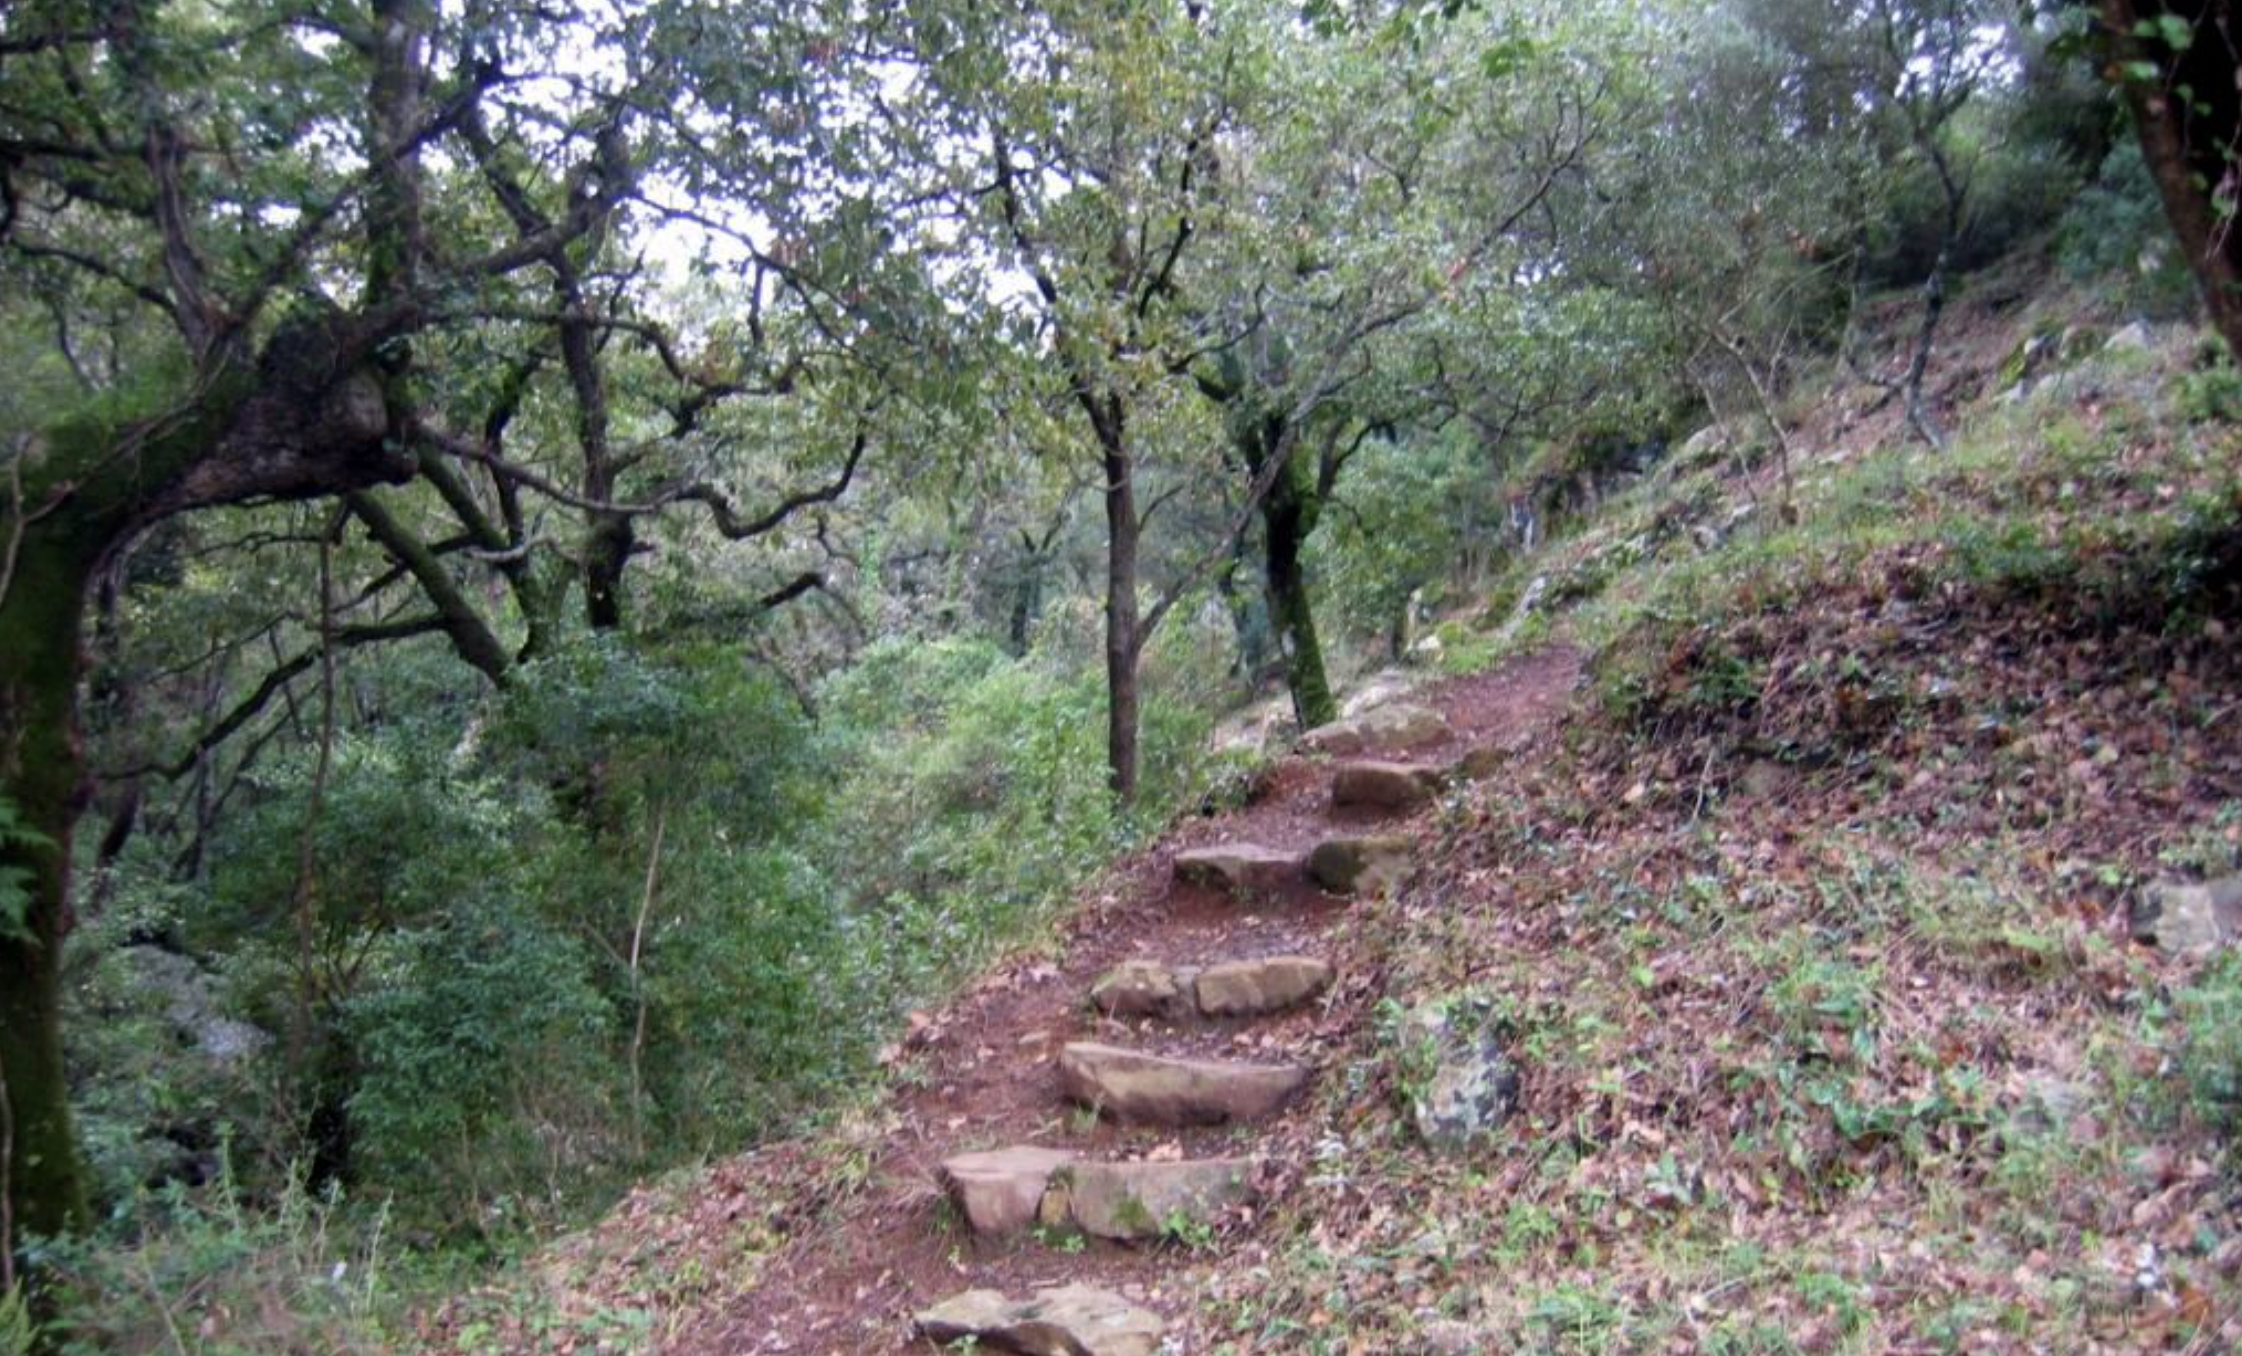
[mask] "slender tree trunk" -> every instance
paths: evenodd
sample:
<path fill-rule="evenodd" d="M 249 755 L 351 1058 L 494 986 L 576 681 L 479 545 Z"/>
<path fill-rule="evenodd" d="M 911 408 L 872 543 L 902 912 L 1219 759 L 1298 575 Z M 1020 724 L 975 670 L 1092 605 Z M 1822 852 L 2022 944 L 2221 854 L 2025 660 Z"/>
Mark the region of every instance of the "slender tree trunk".
<path fill-rule="evenodd" d="M 1112 402 L 1109 438 L 1101 428 L 1108 542 L 1105 652 L 1107 669 L 1109 786 L 1123 805 L 1134 802 L 1139 784 L 1138 751 L 1139 717 L 1138 666 L 1140 647 L 1137 587 L 1141 525 L 1135 499 L 1132 463 L 1119 421 L 1118 402 Z"/>
<path fill-rule="evenodd" d="M 93 557 L 59 548 L 26 543 L 0 602 L 0 791 L 13 806 L 23 827 L 42 837 L 38 844 L 0 843 L 0 868 L 18 868 L 28 873 L 29 903 L 21 928 L 0 937 L 0 1067 L 7 1081 L 12 1125 L 7 1173 L 15 1248 L 27 1235 L 50 1236 L 78 1232 L 90 1221 L 86 1179 L 73 1135 L 60 1038 L 60 974 L 63 944 L 71 925 L 67 877 L 72 831 L 85 799 L 86 779 L 75 708 L 81 669 L 84 592 Z"/>
<path fill-rule="evenodd" d="M 2232 0 L 2102 0 L 2101 13 L 2114 47 L 2108 72 L 2122 89 L 2133 116 L 2146 161 L 2180 245 L 2199 284 L 2212 323 L 2237 355 L 2242 355 L 2242 240 L 2227 209 L 2237 199 L 2235 154 L 2242 149 L 2242 88 L 2237 85 L 2237 18 Z M 2135 36 L 2141 21 L 2166 16 L 2180 17 L 2190 25 L 2194 38 L 2184 51 Z M 2154 81 L 2132 78 L 2136 63 L 2145 63 L 2159 73 Z"/>
<path fill-rule="evenodd" d="M 1277 455 L 1291 455 L 1291 463 L 1277 476 L 1263 502 L 1266 583 L 1273 617 L 1285 658 L 1287 680 L 1298 722 L 1303 729 L 1314 729 L 1338 719 L 1338 708 L 1328 681 L 1302 557 L 1304 548 L 1320 517 L 1321 503 L 1303 456 L 1280 446 Z"/>

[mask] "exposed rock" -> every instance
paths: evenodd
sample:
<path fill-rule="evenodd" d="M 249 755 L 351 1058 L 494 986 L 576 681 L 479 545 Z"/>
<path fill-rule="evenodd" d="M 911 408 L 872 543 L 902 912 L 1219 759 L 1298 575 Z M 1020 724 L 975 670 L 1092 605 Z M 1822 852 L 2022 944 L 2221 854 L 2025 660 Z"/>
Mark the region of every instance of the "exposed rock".
<path fill-rule="evenodd" d="M 1453 1155 L 1469 1152 L 1500 1127 L 1517 1107 L 1519 1075 L 1505 1053 L 1485 999 L 1464 995 L 1420 1007 L 1409 1019 L 1410 1057 L 1424 1064 L 1422 1083 L 1411 1099 L 1412 1120 L 1421 1139 L 1436 1152 Z"/>
<path fill-rule="evenodd" d="M 1300 878 L 1305 864 L 1302 853 L 1250 844 L 1224 844 L 1187 850 L 1176 855 L 1172 869 L 1178 882 L 1224 890 L 1239 896 L 1280 891 Z"/>
<path fill-rule="evenodd" d="M 2134 352 L 2145 353 L 2152 352 L 2155 346 L 2155 339 L 2152 331 L 2144 322 L 2136 321 L 2125 326 L 2110 336 L 2104 350 L 2111 352 Z"/>
<path fill-rule="evenodd" d="M 1403 835 L 1355 835 L 1332 838 L 1321 843 L 1309 855 L 1307 866 L 1309 876 L 1323 889 L 1338 895 L 1376 894 L 1392 889 L 1406 875 L 1413 863 L 1414 841 Z"/>
<path fill-rule="evenodd" d="M 1208 967 L 1196 976 L 1195 991 L 1198 1011 L 1209 1017 L 1255 1016 L 1283 1011 L 1316 996 L 1332 983 L 1334 969 L 1322 959 L 1302 956 L 1279 956 L 1255 960 L 1231 962 Z"/>
<path fill-rule="evenodd" d="M 1354 719 L 1408 694 L 1413 688 L 1417 680 L 1405 672 L 1388 669 L 1374 675 L 1344 701 L 1341 708 L 1342 719 Z"/>
<path fill-rule="evenodd" d="M 1446 719 L 1436 711 L 1397 701 L 1315 729 L 1302 737 L 1301 748 L 1307 753 L 1346 756 L 1368 753 L 1399 752 L 1438 742 L 1450 732 Z"/>
<path fill-rule="evenodd" d="M 2203 884 L 2163 881 L 2146 886 L 2139 894 L 2130 915 L 2134 940 L 2155 946 L 2169 955 L 2218 946 L 2234 939 L 2242 930 L 2242 874 Z"/>
<path fill-rule="evenodd" d="M 997 1291 L 971 1290 L 916 1316 L 919 1335 L 940 1344 L 970 1340 L 1025 1356 L 1154 1356 L 1166 1328 L 1162 1319 L 1111 1292 L 1078 1284 L 1038 1291 L 1031 1301 L 1011 1301 Z"/>
<path fill-rule="evenodd" d="M 1100 1011 L 1118 1018 L 1148 1017 L 1179 1021 L 1196 1013 L 1193 991 L 1196 974 L 1188 969 L 1176 969 L 1154 961 L 1138 959 L 1124 962 L 1098 980 L 1091 990 L 1091 1001 Z"/>
<path fill-rule="evenodd" d="M 1441 779 L 1438 771 L 1398 763 L 1375 761 L 1360 761 L 1342 764 L 1335 769 L 1333 779 L 1333 804 L 1342 807 L 1354 806 L 1398 810 L 1414 808 L 1429 801 L 1439 790 Z"/>
<path fill-rule="evenodd" d="M 118 957 L 132 977 L 134 990 L 160 1003 L 165 1020 L 184 1037 L 190 1038 L 203 1056 L 214 1065 L 228 1065 L 260 1052 L 273 1039 L 259 1027 L 220 1015 L 220 1001 L 209 975 L 191 958 L 157 946 L 135 945 L 122 948 Z"/>
<path fill-rule="evenodd" d="M 1055 1202 L 1063 1195 L 1064 1218 L 1092 1236 L 1119 1241 L 1135 1241 L 1159 1237 L 1177 1224 L 1210 1225 L 1254 1196 L 1254 1165 L 1250 1160 L 1228 1159 L 1169 1162 L 1082 1163 L 1062 1173 L 1052 1195 Z"/>
<path fill-rule="evenodd" d="M 1029 1146 L 955 1155 L 942 1163 L 939 1174 L 943 1184 L 977 1234 L 999 1236 L 1019 1232 L 1034 1224 L 1053 1175 L 1076 1160 L 1073 1152 Z"/>
<path fill-rule="evenodd" d="M 1253 1120 L 1276 1110 L 1304 1086 L 1310 1074 L 1305 1067 L 1170 1058 L 1090 1043 L 1066 1045 L 1057 1062 L 1062 1090 L 1072 1100 L 1123 1120 L 1178 1126 Z"/>

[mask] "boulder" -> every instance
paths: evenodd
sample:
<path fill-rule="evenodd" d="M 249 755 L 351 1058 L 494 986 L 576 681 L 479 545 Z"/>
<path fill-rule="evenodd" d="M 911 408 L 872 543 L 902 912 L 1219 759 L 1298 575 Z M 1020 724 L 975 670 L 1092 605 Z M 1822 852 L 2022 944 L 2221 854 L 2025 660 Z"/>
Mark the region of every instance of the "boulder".
<path fill-rule="evenodd" d="M 1302 737 L 1301 747 L 1305 752 L 1343 757 L 1369 753 L 1401 752 L 1438 742 L 1449 734 L 1448 721 L 1436 711 L 1397 701 L 1315 729 Z"/>
<path fill-rule="evenodd" d="M 1036 1222 L 1043 1199 L 1053 1176 L 1076 1159 L 1072 1152 L 1028 1146 L 1018 1146 L 1004 1149 L 956 1155 L 942 1162 L 939 1173 L 942 1184 L 977 1234 L 999 1236 L 1021 1232 Z"/>
<path fill-rule="evenodd" d="M 1313 998 L 1331 984 L 1334 969 L 1324 960 L 1302 956 L 1278 956 L 1261 959 L 1217 964 L 1198 973 L 1194 987 L 1197 1010 L 1208 1017 L 1258 1016 L 1283 1011 Z"/>
<path fill-rule="evenodd" d="M 2105 351 L 2149 353 L 2153 351 L 2156 343 L 2154 334 L 2144 322 L 2136 321 L 2123 327 L 2110 336 L 2105 345 Z"/>
<path fill-rule="evenodd" d="M 1310 1070 L 1297 1065 L 1240 1063 L 1163 1057 L 1088 1042 L 1066 1045 L 1058 1060 L 1060 1083 L 1066 1097 L 1121 1120 L 1175 1126 L 1218 1124 L 1253 1120 L 1277 1110 L 1306 1084 Z"/>
<path fill-rule="evenodd" d="M 2171 955 L 2214 947 L 2233 940 L 2242 930 L 2242 874 L 2203 884 L 2163 881 L 2147 885 L 2135 900 L 2130 919 L 2133 938 Z"/>
<path fill-rule="evenodd" d="M 1415 808 L 1430 801 L 1440 788 L 1441 778 L 1436 770 L 1397 763 L 1378 761 L 1360 761 L 1342 764 L 1334 770 L 1332 795 L 1334 806 L 1403 810 Z"/>
<path fill-rule="evenodd" d="M 1162 1319 L 1111 1292 L 1080 1284 L 1038 1291 L 1030 1301 L 1011 1301 L 998 1291 L 971 1290 L 915 1317 L 919 1335 L 940 1345 L 967 1340 L 1024 1356 L 1155 1356 L 1166 1328 Z"/>
<path fill-rule="evenodd" d="M 1227 1212 L 1254 1198 L 1254 1164 L 1248 1159 L 1224 1159 L 1168 1162 L 1080 1163 L 1061 1174 L 1053 1199 L 1064 1198 L 1064 1218 L 1091 1236 L 1117 1241 L 1138 1241 L 1160 1237 L 1179 1223 L 1211 1227 Z"/>
<path fill-rule="evenodd" d="M 1091 1001 L 1098 1010 L 1116 1018 L 1155 1018 L 1173 1021 L 1192 1017 L 1197 1011 L 1193 996 L 1196 973 L 1188 969 L 1176 969 L 1154 961 L 1138 959 L 1124 962 L 1099 979 L 1091 990 Z"/>
<path fill-rule="evenodd" d="M 1520 1085 L 1517 1071 L 1508 1058 L 1491 1019 L 1491 1005 L 1476 996 L 1464 995 L 1420 1007 L 1407 1022 L 1412 1058 L 1421 1064 L 1417 1089 L 1410 1098 L 1411 1121 L 1424 1143 L 1438 1153 L 1456 1155 L 1471 1152 L 1506 1121 L 1517 1106 Z"/>
<path fill-rule="evenodd" d="M 1283 890 L 1301 877 L 1305 861 L 1301 853 L 1251 844 L 1225 844 L 1192 849 L 1177 854 L 1173 866 L 1174 877 L 1181 883 L 1222 890 L 1241 897 Z"/>
<path fill-rule="evenodd" d="M 1415 841 L 1403 835 L 1352 835 L 1329 839 L 1319 844 L 1310 854 L 1306 868 L 1311 879 L 1322 888 L 1336 895 L 1380 894 L 1397 886 L 1412 866 Z"/>
<path fill-rule="evenodd" d="M 1378 707 L 1386 705 L 1405 695 L 1413 689 L 1417 680 L 1406 672 L 1388 668 L 1372 676 L 1346 698 L 1341 707 L 1341 718 L 1350 719 L 1362 716 Z"/>

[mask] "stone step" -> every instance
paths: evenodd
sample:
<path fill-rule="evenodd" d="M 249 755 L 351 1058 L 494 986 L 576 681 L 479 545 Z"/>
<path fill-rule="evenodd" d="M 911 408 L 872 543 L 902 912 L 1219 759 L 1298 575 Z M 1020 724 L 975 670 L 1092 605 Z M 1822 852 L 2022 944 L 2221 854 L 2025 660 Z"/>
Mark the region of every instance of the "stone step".
<path fill-rule="evenodd" d="M 1171 966 L 1152 960 L 1126 961 L 1099 979 L 1090 992 L 1093 1005 L 1111 1017 L 1183 1021 L 1201 1017 L 1256 1017 L 1281 1012 L 1311 1000 L 1329 986 L 1335 974 L 1329 963 L 1313 957 L 1288 955 L 1220 963 L 1205 967 Z"/>
<path fill-rule="evenodd" d="M 1173 861 L 1173 874 L 1178 883 L 1222 890 L 1242 899 L 1280 892 L 1301 880 L 1305 867 L 1305 853 L 1299 850 L 1279 849 L 1248 843 L 1232 843 L 1195 848 L 1178 853 Z"/>
<path fill-rule="evenodd" d="M 1037 1291 L 1030 1300 L 1015 1301 L 994 1290 L 970 1290 L 916 1316 L 915 1325 L 920 1336 L 941 1345 L 965 1341 L 1025 1356 L 1155 1356 L 1166 1331 L 1162 1318 L 1110 1291 L 1076 1284 Z"/>
<path fill-rule="evenodd" d="M 1262 1064 L 1165 1057 L 1093 1043 L 1075 1043 L 1064 1047 L 1057 1062 L 1062 1090 L 1068 1098 L 1122 1121 L 1174 1126 L 1207 1125 L 1249 1121 L 1271 1114 L 1302 1089 L 1311 1074 L 1307 1067 L 1290 1064 Z"/>
<path fill-rule="evenodd" d="M 1312 730 L 1302 737 L 1299 745 L 1304 752 L 1340 757 L 1402 752 L 1440 742 L 1451 732 L 1446 718 L 1434 710 L 1403 702 L 1392 702 Z"/>
<path fill-rule="evenodd" d="M 1430 801 L 1440 790 L 1443 778 L 1439 770 L 1386 761 L 1360 760 L 1338 764 L 1333 771 L 1332 800 L 1335 807 L 1379 809 L 1397 811 L 1414 809 Z"/>
<path fill-rule="evenodd" d="M 1333 894 L 1351 896 L 1383 893 L 1396 887 L 1412 867 L 1416 843 L 1406 835 L 1341 835 L 1320 843 L 1311 851 L 1307 865 L 1308 875 L 1318 886 Z"/>
<path fill-rule="evenodd" d="M 992 1238 L 1016 1235 L 1036 1225 L 1073 1230 L 1110 1241 L 1133 1242 L 1161 1237 L 1180 1225 L 1212 1226 L 1233 1209 L 1256 1198 L 1257 1163 L 1247 1159 L 1105 1162 L 1084 1161 L 1069 1151 L 1017 1145 L 1011 1148 L 956 1155 L 940 1165 L 940 1182 L 976 1234 Z"/>

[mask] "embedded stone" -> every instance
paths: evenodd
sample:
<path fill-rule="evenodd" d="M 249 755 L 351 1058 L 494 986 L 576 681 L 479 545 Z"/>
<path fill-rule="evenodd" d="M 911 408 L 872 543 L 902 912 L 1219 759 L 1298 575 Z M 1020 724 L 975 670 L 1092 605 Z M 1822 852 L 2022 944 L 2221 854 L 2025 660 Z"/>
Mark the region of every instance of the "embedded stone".
<path fill-rule="evenodd" d="M 1091 990 L 1091 1002 L 1102 1012 L 1117 1018 L 1156 1018 L 1176 1021 L 1196 1014 L 1193 996 L 1195 973 L 1188 969 L 1177 969 L 1154 961 L 1138 959 L 1124 962 L 1099 979 Z"/>
<path fill-rule="evenodd" d="M 1436 711 L 1396 701 L 1309 731 L 1301 740 L 1301 748 L 1307 753 L 1337 756 L 1400 752 L 1439 742 L 1449 734 L 1448 721 Z"/>
<path fill-rule="evenodd" d="M 1075 1160 L 1073 1152 L 1029 1146 L 1017 1146 L 998 1150 L 960 1154 L 942 1161 L 938 1176 L 976 1234 L 1000 1236 L 1021 1232 L 1036 1223 L 1041 1202 L 1054 1174 Z"/>
<path fill-rule="evenodd" d="M 940 1345 L 968 1340 L 1024 1356 L 1155 1356 L 1166 1328 L 1161 1317 L 1103 1289 L 1076 1284 L 1037 1292 L 1031 1300 L 1016 1302 L 993 1290 L 970 1290 L 916 1316 L 918 1334 Z"/>
<path fill-rule="evenodd" d="M 1397 763 L 1377 761 L 1360 761 L 1340 765 L 1334 772 L 1332 794 L 1334 806 L 1402 810 L 1413 809 L 1431 800 L 1440 788 L 1441 778 L 1436 770 Z"/>
<path fill-rule="evenodd" d="M 1061 1172 L 1053 1195 L 1064 1194 L 1066 1218 L 1085 1233 L 1113 1241 L 1137 1241 L 1160 1237 L 1183 1225 L 1212 1227 L 1228 1212 L 1254 1198 L 1254 1164 L 1248 1159 L 1224 1159 L 1168 1162 L 1082 1163 Z"/>
<path fill-rule="evenodd" d="M 1209 1017 L 1256 1016 L 1279 1012 L 1311 999 L 1328 987 L 1333 980 L 1333 967 L 1321 959 L 1302 956 L 1279 956 L 1255 960 L 1231 962 L 1208 967 L 1196 976 L 1195 991 L 1198 1011 Z"/>
<path fill-rule="evenodd" d="M 1338 837 L 1321 842 L 1309 855 L 1307 872 L 1317 885 L 1336 895 L 1382 894 L 1398 885 L 1411 867 L 1415 841 L 1403 835 L 1360 835 Z"/>
<path fill-rule="evenodd" d="M 1301 877 L 1305 858 L 1300 852 L 1249 844 L 1225 844 L 1187 850 L 1176 855 L 1172 871 L 1179 882 L 1227 891 L 1239 896 L 1280 891 Z"/>
<path fill-rule="evenodd" d="M 1121 1120 L 1175 1126 L 1218 1124 L 1256 1119 L 1277 1110 L 1306 1084 L 1310 1070 L 1298 1065 L 1230 1062 L 1164 1057 L 1090 1043 L 1077 1043 L 1066 1046 L 1057 1061 L 1061 1087 L 1068 1098 Z"/>
<path fill-rule="evenodd" d="M 2202 884 L 2162 881 L 2145 886 L 2137 898 L 2130 914 L 2131 933 L 2137 942 L 2153 945 L 2170 955 L 2206 949 L 2229 942 L 2242 932 L 2242 874 Z"/>
<path fill-rule="evenodd" d="M 1503 1125 L 1518 1106 L 1520 1078 L 1491 1022 L 1491 1005 L 1482 997 L 1468 994 L 1425 1005 L 1411 1015 L 1407 1027 L 1413 1043 L 1429 1066 L 1429 1073 L 1411 1098 L 1411 1118 L 1421 1140 L 1437 1152 L 1450 1155 L 1467 1154 Z"/>

